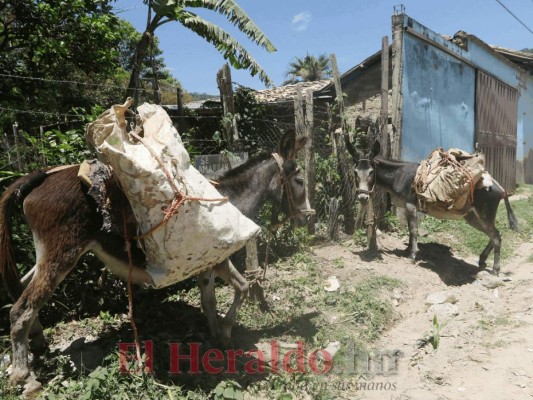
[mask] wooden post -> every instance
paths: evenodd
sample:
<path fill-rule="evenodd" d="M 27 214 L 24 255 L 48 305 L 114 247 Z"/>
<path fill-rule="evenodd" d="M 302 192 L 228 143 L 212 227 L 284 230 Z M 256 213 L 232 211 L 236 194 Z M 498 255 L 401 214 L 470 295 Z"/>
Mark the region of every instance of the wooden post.
<path fill-rule="evenodd" d="M 308 138 L 305 150 L 305 184 L 310 205 L 312 209 L 316 209 L 315 181 L 314 160 L 314 122 L 313 118 L 314 116 L 314 112 L 313 91 L 309 89 L 306 93 L 306 97 L 305 104 L 306 108 L 305 121 L 305 134 Z M 313 234 L 315 233 L 316 215 L 311 215 L 307 225 L 308 233 Z"/>
<path fill-rule="evenodd" d="M 225 136 L 228 145 L 228 149 L 232 152 L 234 143 L 239 140 L 239 137 L 237 127 L 237 121 L 234 108 L 233 96 L 233 92 L 230 69 L 227 63 L 217 72 L 217 83 L 219 88 L 223 110 L 223 121 Z"/>
<path fill-rule="evenodd" d="M 339 203 L 338 198 L 333 197 L 335 198 L 331 198 L 329 205 L 328 231 L 328 235 L 329 239 L 334 241 L 338 239 L 339 230 L 338 221 L 339 207 Z"/>
<path fill-rule="evenodd" d="M 302 95 L 301 88 L 297 88 L 297 94 L 294 100 L 295 125 L 296 136 L 297 138 L 305 135 L 304 105 Z"/>
<path fill-rule="evenodd" d="M 177 99 L 177 111 L 178 121 L 177 119 L 178 130 L 180 134 L 184 132 L 185 130 L 185 122 L 183 118 L 184 116 L 183 94 L 183 92 L 182 88 L 178 86 L 176 91 Z"/>
<path fill-rule="evenodd" d="M 337 151 L 335 133 L 333 127 L 333 122 L 332 107 L 328 102 L 327 105 L 327 114 L 328 118 L 327 123 L 327 129 L 330 135 L 331 144 L 332 148 L 332 153 L 334 157 L 337 157 Z"/>
<path fill-rule="evenodd" d="M 341 137 L 335 136 L 336 142 L 339 170 L 340 175 L 344 192 L 342 198 L 342 209 L 344 216 L 344 232 L 351 235 L 355 232 L 355 215 L 354 204 L 356 199 L 355 192 L 355 186 L 354 167 L 353 163 L 349 158 L 345 149 L 344 139 L 348 136 L 348 129 L 344 114 L 344 104 L 340 78 L 335 55 L 331 53 L 330 57 L 332 65 L 332 69 L 336 95 L 336 102 L 338 106 L 341 123 L 342 132 Z"/>
<path fill-rule="evenodd" d="M 257 276 L 260 270 L 258 259 L 257 242 L 256 237 L 253 237 L 247 241 L 246 246 L 246 270 L 253 276 Z M 260 311 L 268 311 L 268 304 L 265 298 L 263 288 L 258 282 L 254 282 L 249 288 L 250 300 L 259 302 Z"/>
<path fill-rule="evenodd" d="M 392 43 L 392 117 L 393 134 L 391 142 L 391 155 L 393 159 L 401 159 L 401 150 L 402 118 L 402 110 L 403 106 L 402 89 L 403 63 L 402 65 L 403 51 L 403 37 L 404 27 L 403 29 L 404 14 L 401 14 L 392 16 L 392 28 L 393 32 Z"/>
<path fill-rule="evenodd" d="M 380 142 L 382 155 L 390 159 L 390 142 L 388 132 L 388 99 L 389 65 L 389 52 L 388 37 L 384 36 L 382 39 L 381 64 L 381 105 L 380 116 L 377 122 L 377 137 Z M 382 221 L 386 211 L 387 203 L 387 194 L 383 190 L 376 188 L 375 192 L 370 196 L 369 203 L 366 209 L 367 243 L 370 251 L 378 251 L 377 244 L 376 231 L 378 222 Z"/>
<path fill-rule="evenodd" d="M 389 76 L 389 50 L 388 37 L 384 36 L 382 39 L 381 66 L 382 73 L 381 86 L 381 108 L 380 115 L 381 119 L 380 121 L 379 130 L 382 153 L 385 157 L 390 157 L 390 141 L 388 133 L 388 108 Z"/>

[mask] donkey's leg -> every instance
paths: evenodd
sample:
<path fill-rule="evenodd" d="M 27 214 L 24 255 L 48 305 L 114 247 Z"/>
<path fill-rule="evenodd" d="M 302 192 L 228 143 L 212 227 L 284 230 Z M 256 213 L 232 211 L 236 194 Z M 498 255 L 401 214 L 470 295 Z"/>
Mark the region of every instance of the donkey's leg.
<path fill-rule="evenodd" d="M 467 223 L 468 223 L 475 228 L 484 233 L 489 237 L 489 242 L 480 255 L 479 260 L 479 267 L 483 269 L 487 267 L 486 261 L 491 251 L 494 249 L 494 260 L 493 273 L 498 274 L 500 267 L 501 236 L 499 230 L 495 227 L 495 223 L 481 217 L 477 210 L 468 214 L 464 217 Z"/>
<path fill-rule="evenodd" d="M 203 272 L 198 277 L 198 283 L 200 291 L 201 300 L 201 304 L 203 312 L 206 317 L 211 337 L 214 339 L 218 337 L 218 328 L 216 308 L 215 283 L 215 274 L 212 268 Z"/>
<path fill-rule="evenodd" d="M 43 352 L 47 345 L 44 336 L 43 332 L 43 328 L 37 316 L 36 317 L 29 332 L 29 343 L 30 351 L 35 354 L 39 354 Z M 21 282 L 24 288 L 28 286 L 28 285 L 35 275 L 37 268 L 37 263 L 22 279 L 21 277 Z M 39 255 L 36 256 L 39 257 Z"/>
<path fill-rule="evenodd" d="M 238 272 L 229 259 L 219 264 L 214 269 L 215 273 L 234 288 L 235 293 L 233 302 L 224 319 L 222 326 L 222 335 L 221 339 L 226 343 L 229 343 L 231 336 L 231 331 L 234 324 L 235 324 L 238 312 L 248 293 L 249 285 L 245 278 Z"/>
<path fill-rule="evenodd" d="M 42 328 L 36 319 L 39 311 L 51 296 L 56 288 L 75 264 L 82 252 L 78 249 L 60 253 L 59 248 L 57 254 L 51 254 L 44 260 L 39 260 L 34 277 L 24 290 L 21 296 L 12 308 L 10 313 L 11 327 L 11 337 L 13 349 L 13 360 L 10 381 L 13 385 L 24 384 L 24 393 L 29 394 L 39 389 L 41 385 L 37 380 L 35 374 L 30 371 L 28 360 L 28 338 L 31 332 Z"/>
<path fill-rule="evenodd" d="M 406 207 L 405 205 L 409 232 L 409 244 L 408 248 L 409 254 L 409 258 L 414 261 L 418 252 L 417 237 L 418 239 L 418 231 L 417 210 L 415 205 L 407 202 Z"/>

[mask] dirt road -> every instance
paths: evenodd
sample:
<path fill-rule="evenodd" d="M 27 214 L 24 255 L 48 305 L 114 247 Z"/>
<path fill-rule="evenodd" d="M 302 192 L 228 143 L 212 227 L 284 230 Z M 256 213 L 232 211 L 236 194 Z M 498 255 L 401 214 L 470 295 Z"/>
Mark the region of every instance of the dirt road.
<path fill-rule="evenodd" d="M 327 246 L 313 250 L 317 256 L 330 260 L 342 256 L 347 271 L 354 267 L 401 279 L 404 283 L 401 291 L 390 295 L 400 318 L 376 343 L 376 348 L 401 350 L 397 374 L 388 376 L 385 380 L 394 383 L 395 391 L 364 390 L 354 393 L 354 398 L 369 399 L 429 400 L 446 399 L 533 399 L 533 280 L 533 243 L 522 244 L 511 259 L 505 262 L 499 279 L 475 270 L 476 259 L 464 259 L 451 253 L 448 247 L 437 244 L 421 244 L 421 260 L 414 264 L 402 256 L 400 250 L 406 246 L 400 239 L 382 235 L 380 242 L 382 249 L 380 260 L 362 262 L 361 254 L 336 245 Z M 440 340 L 436 351 L 428 340 L 433 336 Z M 434 327 L 433 318 L 436 313 L 439 327 Z M 341 281 L 350 280 L 350 274 L 340 277 Z"/>

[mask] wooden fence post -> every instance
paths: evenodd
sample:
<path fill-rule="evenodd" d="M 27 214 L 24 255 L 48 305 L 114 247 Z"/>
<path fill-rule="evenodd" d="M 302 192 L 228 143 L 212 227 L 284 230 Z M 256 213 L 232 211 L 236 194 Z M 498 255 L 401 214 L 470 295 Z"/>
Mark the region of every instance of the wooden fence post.
<path fill-rule="evenodd" d="M 314 143 L 314 110 L 313 91 L 309 88 L 306 93 L 305 108 L 306 106 L 305 123 L 305 134 L 308 138 L 305 150 L 305 181 L 307 193 L 311 209 L 316 209 L 315 175 L 314 166 L 314 150 L 315 152 Z M 315 230 L 316 216 L 312 214 L 309 219 L 307 227 L 310 234 L 314 234 Z"/>
<path fill-rule="evenodd" d="M 217 83 L 219 88 L 223 110 L 223 122 L 226 142 L 227 141 L 229 150 L 233 152 L 233 144 L 240 139 L 238 134 L 236 114 L 235 114 L 233 98 L 233 92 L 230 69 L 227 63 L 217 72 Z"/>
<path fill-rule="evenodd" d="M 184 116 L 183 92 L 182 88 L 178 86 L 176 90 L 177 102 L 177 113 L 178 117 L 177 124 L 179 133 L 182 134 L 185 130 L 185 122 L 183 118 Z"/>
<path fill-rule="evenodd" d="M 297 138 L 305 135 L 304 107 L 303 99 L 302 95 L 301 88 L 298 87 L 296 96 L 294 100 L 295 125 L 295 132 Z"/>
<path fill-rule="evenodd" d="M 339 170 L 344 191 L 342 198 L 342 209 L 344 216 L 344 232 L 351 235 L 355 232 L 355 211 L 354 207 L 356 198 L 354 189 L 355 189 L 354 165 L 347 155 L 345 148 L 344 140 L 348 135 L 348 129 L 346 121 L 344 117 L 344 107 L 343 96 L 340 79 L 340 75 L 338 69 L 335 55 L 331 53 L 330 57 L 332 65 L 332 69 L 336 95 L 336 101 L 341 122 L 342 134 L 342 138 L 337 135 L 335 136 L 336 142 Z"/>

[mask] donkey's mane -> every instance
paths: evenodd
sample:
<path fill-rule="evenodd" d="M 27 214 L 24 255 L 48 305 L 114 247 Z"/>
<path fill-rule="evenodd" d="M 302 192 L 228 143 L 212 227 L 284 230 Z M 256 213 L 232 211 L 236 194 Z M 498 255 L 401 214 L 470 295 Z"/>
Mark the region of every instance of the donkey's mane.
<path fill-rule="evenodd" d="M 222 184 L 231 179 L 242 176 L 242 174 L 253 168 L 258 165 L 267 160 L 271 157 L 271 154 L 267 152 L 263 152 L 251 158 L 244 163 L 226 172 L 222 175 L 216 179 Z"/>

